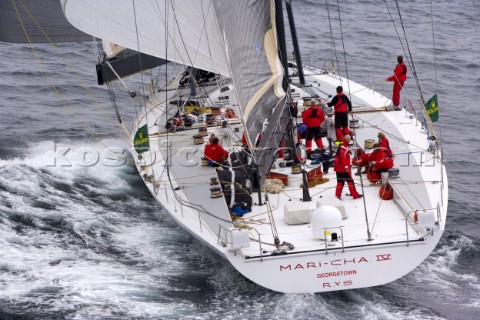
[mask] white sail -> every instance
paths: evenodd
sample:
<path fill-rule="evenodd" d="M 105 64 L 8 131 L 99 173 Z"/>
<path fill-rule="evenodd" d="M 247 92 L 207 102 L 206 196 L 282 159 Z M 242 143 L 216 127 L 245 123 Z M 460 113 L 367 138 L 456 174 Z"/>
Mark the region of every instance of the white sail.
<path fill-rule="evenodd" d="M 223 40 L 218 28 L 213 6 L 210 0 L 145 1 L 115 0 L 62 0 L 63 10 L 68 21 L 77 28 L 100 39 L 153 56 L 221 74 L 231 76 L 225 54 Z"/>

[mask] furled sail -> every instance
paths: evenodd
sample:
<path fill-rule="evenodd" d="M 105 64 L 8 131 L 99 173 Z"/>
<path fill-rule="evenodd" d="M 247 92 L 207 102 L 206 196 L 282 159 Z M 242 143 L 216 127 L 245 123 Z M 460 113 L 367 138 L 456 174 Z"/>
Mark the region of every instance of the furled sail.
<path fill-rule="evenodd" d="M 212 0 L 224 39 L 232 73 L 232 77 L 242 111 L 249 139 L 255 145 L 255 141 L 261 133 L 261 137 L 255 155 L 261 177 L 265 177 L 275 159 L 275 153 L 284 134 L 288 115 L 286 121 L 279 121 L 284 115 L 286 94 L 282 87 L 284 72 L 277 49 L 274 1 L 260 1 Z"/>
<path fill-rule="evenodd" d="M 96 37 L 121 46 L 167 60 L 229 76 L 230 74 L 224 50 L 223 40 L 218 28 L 211 0 L 183 0 L 169 1 L 165 0 L 149 1 L 114 0 L 61 0 L 66 18 L 77 28 Z"/>
<path fill-rule="evenodd" d="M 26 43 L 30 42 L 35 43 L 62 42 L 69 42 L 92 41 L 92 36 L 86 34 L 73 27 L 66 19 L 63 13 L 59 0 L 6 0 L 0 2 L 0 41 L 15 43 Z"/>

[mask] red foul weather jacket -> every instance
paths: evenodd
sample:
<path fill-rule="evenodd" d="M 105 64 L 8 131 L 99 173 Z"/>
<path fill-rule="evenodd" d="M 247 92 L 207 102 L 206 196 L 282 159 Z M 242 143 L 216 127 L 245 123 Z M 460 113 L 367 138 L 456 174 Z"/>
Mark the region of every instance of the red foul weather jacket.
<path fill-rule="evenodd" d="M 334 163 L 334 171 L 337 172 L 350 172 L 351 167 L 350 162 L 350 156 L 351 152 L 349 148 L 344 144 L 343 144 L 339 146 L 340 149 L 335 156 Z"/>
<path fill-rule="evenodd" d="M 332 101 L 327 104 L 331 107 L 334 106 L 334 109 L 335 113 L 342 112 L 352 111 L 352 106 L 350 101 L 349 98 L 342 93 L 338 93 L 332 100 Z"/>
<path fill-rule="evenodd" d="M 394 71 L 394 75 L 388 78 L 387 80 L 390 81 L 397 81 L 401 83 L 402 85 L 406 80 L 407 68 L 404 62 L 401 63 L 397 64 L 397 65 Z"/>
<path fill-rule="evenodd" d="M 228 158 L 228 152 L 224 150 L 222 146 L 219 145 L 209 144 L 205 146 L 204 153 L 205 157 L 213 161 L 218 162 L 222 162 Z"/>
<path fill-rule="evenodd" d="M 325 115 L 322 109 L 318 106 L 312 106 L 305 110 L 302 114 L 302 118 L 303 122 L 308 128 L 319 127 L 323 123 L 325 119 Z"/>
<path fill-rule="evenodd" d="M 389 156 L 385 149 L 381 148 L 383 149 L 378 150 L 376 162 L 373 168 L 374 171 L 387 170 L 393 168 L 394 164 L 393 159 L 391 156 Z"/>
<path fill-rule="evenodd" d="M 393 154 L 389 145 L 389 142 L 387 138 L 383 138 L 379 140 L 379 144 L 380 148 L 383 148 L 386 152 L 389 157 L 392 157 L 393 155 Z"/>

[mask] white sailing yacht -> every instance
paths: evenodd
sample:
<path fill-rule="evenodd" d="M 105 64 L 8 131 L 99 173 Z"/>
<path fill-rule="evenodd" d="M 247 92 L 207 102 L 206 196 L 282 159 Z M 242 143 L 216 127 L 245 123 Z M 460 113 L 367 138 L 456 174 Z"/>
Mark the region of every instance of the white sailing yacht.
<path fill-rule="evenodd" d="M 302 65 L 290 1 L 256 0 L 249 1 L 213 0 L 132 1 L 128 0 L 61 0 L 63 11 L 68 21 L 76 28 L 105 42 L 114 43 L 149 56 L 188 66 L 187 72 L 178 75 L 161 87 L 154 80 L 147 86 L 144 104 L 137 114 L 133 129 L 132 148 L 136 166 L 148 189 L 179 225 L 230 262 L 236 270 L 255 283 L 275 291 L 290 293 L 312 293 L 368 287 L 389 283 L 414 270 L 434 249 L 445 228 L 448 198 L 448 182 L 440 148 L 427 113 L 425 123 L 403 108 L 392 110 L 390 99 L 360 84 L 327 71 Z M 356 200 L 344 192 L 341 200 L 335 196 L 336 177 L 327 160 L 307 160 L 295 129 L 301 122 L 301 113 L 311 101 L 329 101 L 340 84 L 353 103 L 350 125 L 354 133 L 352 149 L 354 155 L 360 147 L 368 150 L 380 131 L 386 134 L 395 157 L 395 167 L 382 175 L 381 182 L 372 184 L 366 175 L 354 176 L 355 184 L 364 197 Z M 230 154 L 228 161 L 216 167 L 208 165 L 204 153 L 212 133 Z M 322 155 L 332 156 L 336 149 L 332 110 L 324 106 L 326 115 L 324 144 L 330 149 Z M 287 62 L 284 14 L 288 19 L 296 59 Z M 392 192 L 390 198 L 383 196 L 385 188 Z M 136 60 L 142 65 L 142 56 Z"/>

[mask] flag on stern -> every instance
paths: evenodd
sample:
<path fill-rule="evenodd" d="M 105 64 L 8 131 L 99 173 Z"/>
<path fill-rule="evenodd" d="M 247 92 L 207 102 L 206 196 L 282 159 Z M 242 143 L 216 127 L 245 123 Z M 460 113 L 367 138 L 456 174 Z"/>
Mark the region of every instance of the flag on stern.
<path fill-rule="evenodd" d="M 137 153 L 141 153 L 149 150 L 149 141 L 147 125 L 145 125 L 140 128 L 137 131 L 135 135 L 134 142 L 134 147 Z"/>
<path fill-rule="evenodd" d="M 438 107 L 437 94 L 436 94 L 431 98 L 429 99 L 425 106 L 426 107 L 426 111 L 430 118 L 432 122 L 434 122 L 438 121 L 439 116 Z"/>

